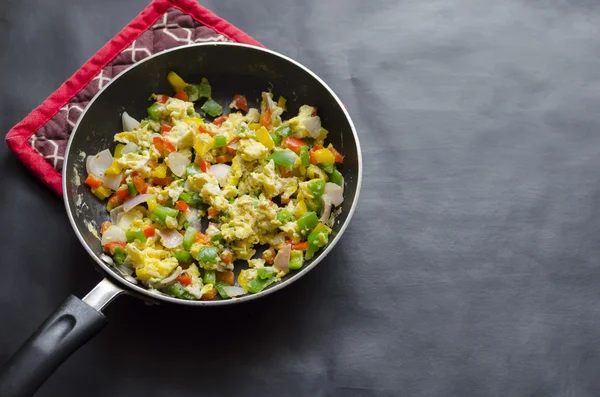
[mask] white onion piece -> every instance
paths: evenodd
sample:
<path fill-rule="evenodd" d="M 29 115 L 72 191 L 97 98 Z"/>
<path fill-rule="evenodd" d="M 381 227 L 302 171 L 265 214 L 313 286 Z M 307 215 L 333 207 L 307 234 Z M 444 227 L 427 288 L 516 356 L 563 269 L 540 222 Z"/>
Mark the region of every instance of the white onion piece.
<path fill-rule="evenodd" d="M 105 175 L 101 178 L 103 182 L 103 185 L 110 189 L 117 191 L 119 187 L 120 187 L 122 178 L 123 178 L 123 173 L 116 175 Z"/>
<path fill-rule="evenodd" d="M 234 297 L 244 295 L 248 293 L 247 291 L 240 287 L 234 286 L 226 286 L 222 287 L 224 292 L 230 297 Z"/>
<path fill-rule="evenodd" d="M 197 209 L 192 207 L 189 207 L 185 213 L 184 212 L 185 219 L 189 222 L 192 227 L 198 231 L 201 231 L 202 227 L 201 220 Z"/>
<path fill-rule="evenodd" d="M 118 220 L 118 215 L 122 213 L 123 213 L 123 206 L 121 205 L 117 207 L 116 207 L 110 211 L 110 215 L 111 221 L 113 224 L 117 224 Z"/>
<path fill-rule="evenodd" d="M 175 248 L 182 244 L 183 240 L 183 236 L 175 229 L 156 229 L 156 233 L 161 237 L 162 243 L 165 248 Z"/>
<path fill-rule="evenodd" d="M 135 220 L 140 220 L 143 218 L 143 214 L 141 212 L 137 211 L 132 211 L 127 213 L 123 212 L 119 213 L 117 216 L 117 221 L 116 225 L 120 227 L 120 228 L 124 230 L 128 230 L 131 226 L 131 225 L 134 221 Z"/>
<path fill-rule="evenodd" d="M 280 250 L 279 250 L 274 260 L 273 267 L 281 271 L 288 272 L 289 270 L 289 265 L 291 253 L 291 244 L 287 244 Z"/>
<path fill-rule="evenodd" d="M 228 177 L 231 171 L 231 166 L 226 164 L 214 164 L 216 165 L 212 165 L 209 169 L 209 173 L 216 177 L 219 182 L 220 185 L 223 186 L 225 185 Z"/>
<path fill-rule="evenodd" d="M 271 99 L 271 95 L 265 94 L 266 100 L 267 100 L 268 108 L 273 111 L 276 105 L 272 98 Z"/>
<path fill-rule="evenodd" d="M 307 129 L 309 133 L 312 138 L 316 138 L 319 136 L 321 125 L 320 118 L 316 117 L 317 116 L 313 116 L 307 118 L 303 120 L 303 124 L 306 129 Z"/>
<path fill-rule="evenodd" d="M 128 142 L 123 148 L 121 153 L 124 155 L 132 152 L 136 152 L 138 150 L 139 146 L 132 142 Z"/>
<path fill-rule="evenodd" d="M 327 182 L 324 191 L 324 195 L 328 195 L 333 205 L 338 206 L 343 203 L 344 198 L 343 197 L 343 188 L 335 183 Z"/>
<path fill-rule="evenodd" d="M 173 152 L 169 154 L 167 159 L 167 163 L 172 172 L 177 176 L 181 177 L 185 174 L 186 170 L 186 166 L 191 162 L 189 158 L 183 154 L 178 152 Z"/>
<path fill-rule="evenodd" d="M 119 227 L 112 224 L 102 235 L 101 243 L 103 246 L 109 243 L 114 242 L 127 242 L 125 231 Z"/>
<path fill-rule="evenodd" d="M 124 202 L 123 207 L 124 212 L 128 212 L 129 211 L 136 206 L 149 200 L 150 199 L 155 197 L 155 195 L 153 194 L 141 194 L 128 199 Z"/>
<path fill-rule="evenodd" d="M 122 125 L 123 131 L 131 131 L 139 127 L 140 123 L 140 122 L 135 119 L 128 114 L 127 112 L 123 112 L 122 117 Z"/>
<path fill-rule="evenodd" d="M 171 275 L 158 282 L 154 284 L 154 287 L 158 288 L 162 288 L 171 284 L 175 282 L 177 278 L 182 273 L 182 269 L 179 265 L 173 272 Z"/>
<path fill-rule="evenodd" d="M 321 198 L 323 203 L 323 207 L 322 214 L 320 218 L 320 222 L 323 223 L 327 223 L 331 215 L 332 206 L 332 202 L 330 198 L 327 194 L 323 194 Z"/>
<path fill-rule="evenodd" d="M 87 156 L 86 163 L 86 169 L 88 173 L 93 175 L 99 178 L 103 178 L 105 170 L 112 165 L 113 161 L 113 157 L 109 150 L 106 149 L 94 155 Z"/>

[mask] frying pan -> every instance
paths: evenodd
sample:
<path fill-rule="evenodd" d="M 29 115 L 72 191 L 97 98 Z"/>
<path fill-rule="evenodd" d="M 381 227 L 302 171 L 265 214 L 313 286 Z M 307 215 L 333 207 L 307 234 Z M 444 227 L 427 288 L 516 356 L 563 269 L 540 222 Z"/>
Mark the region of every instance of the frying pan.
<path fill-rule="evenodd" d="M 283 288 L 302 277 L 322 260 L 339 240 L 347 226 L 356 207 L 362 176 L 362 163 L 359 141 L 351 119 L 342 102 L 324 82 L 307 68 L 287 57 L 273 51 L 246 45 L 230 43 L 203 43 L 168 50 L 146 58 L 120 74 L 98 93 L 81 116 L 71 135 L 66 151 L 63 168 L 63 195 L 68 216 L 76 235 L 105 277 L 92 291 L 81 300 L 72 295 L 57 309 L 8 361 L 0 374 L 0 397 L 31 396 L 62 362 L 106 325 L 107 319 L 102 313 L 103 308 L 120 294 L 126 293 L 154 303 L 164 302 L 198 307 L 237 304 L 262 297 Z M 109 148 L 114 151 L 113 135 L 121 129 L 121 115 L 124 110 L 137 119 L 143 118 L 151 93 L 171 93 L 166 77 L 168 71 L 175 71 L 187 81 L 199 82 L 203 76 L 208 78 L 213 88 L 214 99 L 226 109 L 235 92 L 245 94 L 250 106 L 257 107 L 261 92 L 270 89 L 277 95 L 283 95 L 288 101 L 287 115 L 295 115 L 302 104 L 317 106 L 323 124 L 329 131 L 328 139 L 345 157 L 341 171 L 344 177 L 344 203 L 333 229 L 331 243 L 299 271 L 288 274 L 282 281 L 259 293 L 228 300 L 198 301 L 182 300 L 148 290 L 129 279 L 103 261 L 100 241 L 92 231 L 109 218 L 104 202 L 98 201 L 81 181 L 86 176 L 85 156 Z M 243 266 L 236 264 L 236 277 Z"/>

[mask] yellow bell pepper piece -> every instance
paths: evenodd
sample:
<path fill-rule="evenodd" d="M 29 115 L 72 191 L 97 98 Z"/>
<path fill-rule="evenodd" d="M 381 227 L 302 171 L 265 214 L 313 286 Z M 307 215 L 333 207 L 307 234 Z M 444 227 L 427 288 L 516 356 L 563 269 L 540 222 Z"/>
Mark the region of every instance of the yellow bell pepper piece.
<path fill-rule="evenodd" d="M 188 117 L 184 119 L 184 122 L 189 125 L 190 125 L 193 123 L 198 127 L 204 125 L 203 119 L 196 117 Z"/>
<path fill-rule="evenodd" d="M 170 84 L 175 92 L 177 92 L 185 88 L 188 84 L 178 75 L 174 72 L 172 71 L 167 74 L 167 79 Z"/>
<path fill-rule="evenodd" d="M 324 231 L 329 234 L 331 233 L 331 228 L 330 228 L 322 223 L 319 223 L 312 231 L 312 233 L 316 233 L 322 231 Z"/>
<path fill-rule="evenodd" d="M 281 108 L 285 111 L 287 110 L 286 105 L 286 99 L 282 96 L 278 97 L 277 106 Z"/>
<path fill-rule="evenodd" d="M 333 153 L 329 150 L 325 148 L 321 149 L 319 149 L 314 152 L 313 155 L 314 158 L 317 163 L 331 163 L 331 164 L 335 163 L 335 157 Z"/>
<path fill-rule="evenodd" d="M 91 190 L 93 194 L 101 200 L 103 200 L 107 198 L 112 194 L 112 190 L 104 186 L 100 186 L 100 187 Z"/>
<path fill-rule="evenodd" d="M 307 212 L 307 208 L 305 203 L 303 200 L 299 200 L 296 205 L 295 211 L 294 212 L 294 216 L 297 218 L 299 218 Z"/>
<path fill-rule="evenodd" d="M 270 150 L 274 148 L 275 144 L 269 133 L 265 127 L 261 126 L 256 132 L 256 136 L 257 140 Z"/>
<path fill-rule="evenodd" d="M 150 198 L 146 203 L 148 207 L 148 210 L 150 213 L 154 211 L 154 210 L 158 205 L 158 203 L 155 198 Z"/>
<path fill-rule="evenodd" d="M 238 283 L 243 289 L 248 290 L 248 283 L 249 283 L 248 279 L 246 275 L 246 270 L 241 270 L 241 271 L 238 277 Z"/>
<path fill-rule="evenodd" d="M 110 167 L 106 169 L 105 174 L 110 175 L 117 175 L 121 173 L 123 168 L 117 161 L 121 156 L 122 158 L 122 151 L 125 146 L 124 144 L 117 144 L 115 149 L 113 162 Z"/>
<path fill-rule="evenodd" d="M 214 145 L 214 139 L 210 135 L 205 133 L 197 134 L 194 139 L 194 143 L 193 147 L 197 154 L 204 158 L 204 156 L 211 150 Z"/>
<path fill-rule="evenodd" d="M 161 163 L 153 170 L 152 175 L 153 177 L 160 178 L 165 178 L 167 173 L 167 166 L 165 163 Z"/>
<path fill-rule="evenodd" d="M 249 123 L 248 126 L 250 129 L 255 131 L 259 129 L 261 127 L 260 123 Z"/>

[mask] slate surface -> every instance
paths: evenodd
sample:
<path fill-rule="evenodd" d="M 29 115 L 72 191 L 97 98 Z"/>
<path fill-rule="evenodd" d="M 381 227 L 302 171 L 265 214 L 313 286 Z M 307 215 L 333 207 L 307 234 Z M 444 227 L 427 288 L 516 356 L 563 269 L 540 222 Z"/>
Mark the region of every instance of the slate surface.
<path fill-rule="evenodd" d="M 38 396 L 497 396 L 596 396 L 600 386 L 600 268 L 599 264 L 600 194 L 600 4 L 593 1 L 390 1 L 317 1 L 271 0 L 258 3 L 234 0 L 202 3 L 266 45 L 301 61 L 323 77 L 347 104 L 360 133 L 365 164 L 363 189 L 356 215 L 345 236 L 329 257 L 303 280 L 263 300 L 233 308 L 198 310 L 166 306 L 148 307 L 131 298 L 121 298 L 107 309 L 110 326 L 63 365 L 39 392 Z M 81 297 L 100 279 L 71 230 L 61 201 L 39 183 L 0 145 L 2 236 L 2 274 L 0 286 L 0 362 L 4 361 L 71 291 Z M 28 113 L 141 10 L 146 1 L 3 0 L 0 15 L 0 130 L 5 132 Z"/>

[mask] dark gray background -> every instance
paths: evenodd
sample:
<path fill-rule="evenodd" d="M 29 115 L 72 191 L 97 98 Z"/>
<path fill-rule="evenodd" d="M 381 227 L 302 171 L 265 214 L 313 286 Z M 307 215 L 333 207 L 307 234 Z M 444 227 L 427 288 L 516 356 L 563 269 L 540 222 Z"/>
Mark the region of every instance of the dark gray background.
<path fill-rule="evenodd" d="M 202 3 L 267 45 L 308 65 L 338 92 L 354 119 L 362 142 L 365 171 L 359 208 L 342 241 L 320 266 L 292 287 L 252 304 L 215 310 L 194 310 L 178 307 L 148 307 L 131 298 L 121 298 L 108 308 L 109 327 L 62 366 L 37 395 L 43 396 L 597 396 L 600 386 L 600 34 L 600 3 L 594 1 L 538 0 L 377 1 L 213 0 Z M 0 145 L 2 243 L 0 289 L 0 362 L 4 361 L 71 291 L 81 297 L 100 279 L 70 228 L 61 201 L 37 181 Z M 146 1 L 4 0 L 0 6 L 0 130 L 5 132 L 42 101 L 142 9 Z"/>

